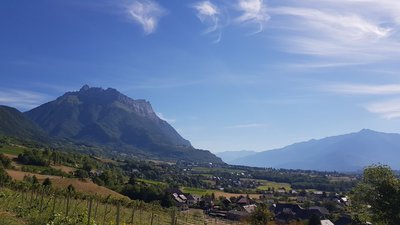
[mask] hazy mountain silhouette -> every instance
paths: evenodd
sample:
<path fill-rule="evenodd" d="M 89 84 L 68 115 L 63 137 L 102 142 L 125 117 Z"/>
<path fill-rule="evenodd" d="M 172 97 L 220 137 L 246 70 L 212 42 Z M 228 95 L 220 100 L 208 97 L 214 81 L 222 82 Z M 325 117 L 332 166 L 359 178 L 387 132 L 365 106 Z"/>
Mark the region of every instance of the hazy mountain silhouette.
<path fill-rule="evenodd" d="M 232 164 L 263 167 L 287 168 L 292 169 L 330 170 L 343 171 L 353 171 L 361 169 L 366 166 L 376 163 L 380 163 L 388 165 L 395 169 L 400 169 L 400 134 L 378 132 L 366 129 L 359 131 L 360 132 L 324 138 L 319 140 L 314 140 L 293 144 L 280 149 L 276 149 L 262 152 L 253 155 L 242 157 L 233 161 Z"/>
<path fill-rule="evenodd" d="M 227 151 L 216 153 L 217 156 L 221 158 L 224 162 L 229 163 L 233 162 L 238 159 L 247 156 L 252 155 L 258 153 L 254 151 L 243 150 L 241 151 Z"/>

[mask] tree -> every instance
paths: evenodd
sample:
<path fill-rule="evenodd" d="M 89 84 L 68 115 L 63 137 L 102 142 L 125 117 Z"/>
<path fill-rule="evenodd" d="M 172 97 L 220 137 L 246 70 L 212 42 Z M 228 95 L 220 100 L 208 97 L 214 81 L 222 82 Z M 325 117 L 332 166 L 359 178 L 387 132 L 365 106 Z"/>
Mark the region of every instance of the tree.
<path fill-rule="evenodd" d="M 251 225 L 266 225 L 272 216 L 271 212 L 268 209 L 266 205 L 262 204 L 256 208 L 254 212 L 252 212 L 249 218 L 249 221 Z"/>
<path fill-rule="evenodd" d="M 2 154 L 0 154 L 0 166 L 3 166 L 5 168 L 10 168 L 11 166 L 11 160 L 9 158 Z"/>
<path fill-rule="evenodd" d="M 160 203 L 162 207 L 171 207 L 175 205 L 175 202 L 170 193 L 169 193 L 165 191 L 163 197 L 162 195 L 161 201 Z"/>
<path fill-rule="evenodd" d="M 136 179 L 137 179 L 135 174 L 131 174 L 129 179 L 128 184 L 135 185 L 136 181 Z"/>
<path fill-rule="evenodd" d="M 82 179 L 90 177 L 89 176 L 89 175 L 87 171 L 82 169 L 79 169 L 74 172 L 75 177 Z"/>
<path fill-rule="evenodd" d="M 52 184 L 51 180 L 48 178 L 47 178 L 43 181 L 42 185 L 48 187 L 50 187 Z"/>
<path fill-rule="evenodd" d="M 33 186 L 37 186 L 39 183 L 39 182 L 36 176 L 34 175 L 33 174 L 31 182 Z"/>
<path fill-rule="evenodd" d="M 75 188 L 71 183 L 69 186 L 68 184 L 67 191 L 70 195 L 71 194 L 75 193 Z"/>
<path fill-rule="evenodd" d="M 3 186 L 11 181 L 11 178 L 4 169 L 0 166 L 0 187 Z"/>
<path fill-rule="evenodd" d="M 320 218 L 316 215 L 314 214 L 310 217 L 308 225 L 321 225 L 321 223 Z"/>
<path fill-rule="evenodd" d="M 354 191 L 354 199 L 356 203 L 370 206 L 370 210 L 372 214 L 372 221 L 378 223 L 388 225 L 396 225 L 400 219 L 400 183 L 393 172 L 388 166 L 380 165 L 375 165 L 369 167 L 364 170 L 362 181 L 357 186 Z"/>

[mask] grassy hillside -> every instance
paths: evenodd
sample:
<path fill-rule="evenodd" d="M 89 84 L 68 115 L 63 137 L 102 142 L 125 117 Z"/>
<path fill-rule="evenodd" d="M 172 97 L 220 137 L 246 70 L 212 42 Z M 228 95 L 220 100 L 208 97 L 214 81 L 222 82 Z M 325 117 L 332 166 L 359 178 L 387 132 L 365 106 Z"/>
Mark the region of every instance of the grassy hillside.
<path fill-rule="evenodd" d="M 74 187 L 76 191 L 81 193 L 88 194 L 96 193 L 98 195 L 105 197 L 110 196 L 114 198 L 120 199 L 127 198 L 127 197 L 120 194 L 105 187 L 100 186 L 96 184 L 91 181 L 86 179 L 66 178 L 58 176 L 51 176 L 25 172 L 12 170 L 6 170 L 10 177 L 11 177 L 15 180 L 19 181 L 23 181 L 24 177 L 29 176 L 36 176 L 39 182 L 41 183 L 47 178 L 49 178 L 53 186 L 60 189 L 66 189 L 70 184 Z"/>
<path fill-rule="evenodd" d="M 21 138 L 22 139 L 29 139 L 40 140 L 44 141 L 47 140 L 45 132 L 37 125 L 28 118 L 25 115 L 14 108 L 6 106 L 0 106 L 0 135 L 4 135 Z"/>

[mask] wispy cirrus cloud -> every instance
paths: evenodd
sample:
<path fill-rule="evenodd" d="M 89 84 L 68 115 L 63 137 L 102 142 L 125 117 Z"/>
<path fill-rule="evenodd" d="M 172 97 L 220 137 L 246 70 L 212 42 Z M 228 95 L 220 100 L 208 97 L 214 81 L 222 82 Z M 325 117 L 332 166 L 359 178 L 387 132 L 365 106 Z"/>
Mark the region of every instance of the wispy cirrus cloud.
<path fill-rule="evenodd" d="M 240 124 L 228 126 L 225 128 L 232 129 L 238 129 L 247 128 L 251 128 L 266 127 L 267 125 L 263 123 L 249 123 L 247 124 Z"/>
<path fill-rule="evenodd" d="M 46 95 L 39 93 L 31 91 L 22 90 L 14 89 L 0 89 L 0 103 L 1 105 L 5 105 L 17 108 L 20 110 L 26 110 L 31 109 L 38 106 L 39 105 L 44 103 L 50 99 L 50 97 Z"/>
<path fill-rule="evenodd" d="M 396 56 L 400 56 L 400 45 L 399 41 L 400 21 L 400 3 L 395 0 L 372 1 L 366 0 L 352 0 L 322 1 L 310 0 L 308 1 L 279 1 L 267 9 L 272 18 L 271 26 L 275 30 L 279 31 L 283 49 L 288 52 L 307 55 L 337 60 L 333 62 L 349 62 L 368 63 L 383 60 L 392 59 Z"/>
<path fill-rule="evenodd" d="M 216 35 L 216 39 L 212 42 L 216 43 L 220 42 L 222 37 L 221 24 L 221 12 L 218 6 L 214 4 L 210 1 L 203 1 L 193 4 L 192 6 L 196 11 L 197 12 L 197 16 L 202 23 L 208 25 L 209 27 L 203 32 L 206 34 L 212 33 Z"/>
<path fill-rule="evenodd" d="M 397 99 L 393 99 L 384 101 L 371 103 L 363 106 L 365 109 L 372 113 L 377 114 L 381 117 L 385 119 L 396 119 L 400 118 L 400 100 L 398 97 Z"/>
<path fill-rule="evenodd" d="M 304 63 L 293 63 L 285 64 L 289 67 L 301 69 L 313 69 L 311 70 L 318 69 L 323 69 L 337 67 L 343 67 L 356 66 L 363 65 L 363 63 L 359 63 L 353 62 L 355 63 L 350 62 L 346 63 L 348 62 L 308 62 Z"/>
<path fill-rule="evenodd" d="M 159 21 L 161 17 L 165 15 L 167 11 L 157 3 L 155 1 L 147 0 L 142 0 L 138 1 L 134 1 L 130 4 L 125 6 L 131 18 L 132 19 L 136 22 L 141 25 L 146 35 L 153 33 L 156 29 Z"/>
<path fill-rule="evenodd" d="M 321 89 L 326 91 L 345 94 L 349 94 L 370 95 L 389 95 L 400 94 L 400 84 L 375 85 L 357 84 L 336 84 L 334 85 L 326 85 L 321 87 Z"/>
<path fill-rule="evenodd" d="M 400 95 L 400 84 L 373 85 L 365 84 L 337 84 L 333 85 L 325 85 L 320 87 L 321 90 L 336 93 L 348 95 L 355 95 L 378 96 L 397 96 L 391 99 L 372 102 L 366 104 L 362 104 L 362 107 L 366 110 L 371 113 L 376 114 L 385 119 L 395 119 L 400 118 L 400 98 L 396 97 Z"/>
<path fill-rule="evenodd" d="M 236 9 L 241 13 L 239 17 L 235 18 L 236 22 L 243 23 L 255 24 L 258 26 L 258 30 L 253 33 L 257 33 L 262 32 L 264 28 L 264 25 L 269 21 L 270 17 L 267 12 L 267 8 L 263 1 L 264 0 L 239 0 L 236 5 Z"/>

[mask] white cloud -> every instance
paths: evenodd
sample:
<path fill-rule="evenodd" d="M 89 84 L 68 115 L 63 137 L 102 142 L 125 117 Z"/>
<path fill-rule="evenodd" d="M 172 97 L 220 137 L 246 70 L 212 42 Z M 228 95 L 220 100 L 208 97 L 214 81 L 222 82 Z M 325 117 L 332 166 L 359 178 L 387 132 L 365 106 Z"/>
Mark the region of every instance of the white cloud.
<path fill-rule="evenodd" d="M 304 69 L 321 69 L 335 67 L 345 67 L 354 66 L 363 65 L 362 63 L 358 63 L 334 62 L 308 62 L 306 63 L 299 63 L 285 64 L 289 67 Z"/>
<path fill-rule="evenodd" d="M 266 125 L 267 124 L 259 123 L 250 123 L 248 124 L 240 124 L 236 125 L 228 126 L 225 128 L 232 129 L 237 129 L 246 128 L 250 128 L 265 127 Z"/>
<path fill-rule="evenodd" d="M 239 0 L 236 6 L 236 9 L 241 12 L 240 16 L 236 18 L 236 21 L 240 23 L 254 23 L 258 25 L 258 30 L 253 33 L 258 33 L 264 30 L 264 26 L 270 18 L 270 17 L 267 12 L 267 8 L 266 6 L 263 2 L 263 0 Z"/>
<path fill-rule="evenodd" d="M 202 1 L 194 4 L 193 7 L 197 12 L 197 16 L 202 23 L 207 25 L 209 26 L 204 32 L 205 34 L 214 33 L 216 36 L 215 40 L 212 42 L 216 43 L 220 42 L 222 36 L 221 27 L 221 14 L 220 10 L 216 5 L 209 1 Z"/>
<path fill-rule="evenodd" d="M 400 94 L 400 84 L 377 85 L 353 84 L 338 84 L 336 85 L 329 85 L 321 87 L 321 89 L 326 91 L 338 93 L 349 94 L 375 95 L 389 95 Z"/>
<path fill-rule="evenodd" d="M 175 123 L 176 121 L 176 119 L 166 118 L 162 113 L 158 112 L 156 113 L 159 118 L 169 123 Z"/>
<path fill-rule="evenodd" d="M 141 25 L 146 35 L 153 33 L 156 29 L 160 18 L 166 14 L 166 10 L 162 8 L 159 4 L 153 1 L 147 0 L 141 0 L 139 1 L 134 1 L 131 5 L 127 5 L 127 9 L 129 13 L 129 14 L 133 20 Z"/>
<path fill-rule="evenodd" d="M 48 101 L 49 97 L 40 93 L 38 93 L 30 91 L 23 90 L 9 89 L 0 89 L 0 104 L 18 108 L 20 110 L 26 110 L 31 109 L 35 107 Z"/>
<path fill-rule="evenodd" d="M 391 29 L 379 26 L 379 24 L 375 21 L 369 21 L 360 15 L 350 12 L 345 14 L 338 12 L 327 12 L 319 9 L 305 8 L 283 7 L 269 9 L 271 13 L 283 15 L 296 17 L 295 19 L 300 21 L 307 25 L 307 28 L 313 27 L 314 29 L 318 29 L 329 34 L 341 34 L 337 38 L 345 40 L 357 40 L 367 38 L 377 39 L 387 37 L 390 33 Z M 351 31 L 347 33 L 346 30 Z"/>
<path fill-rule="evenodd" d="M 400 2 L 396 0 L 370 1 L 371 0 L 335 0 L 319 1 L 315 0 L 295 1 L 273 1 L 276 3 L 266 9 L 271 16 L 271 27 L 279 32 L 279 39 L 283 41 L 282 46 L 286 51 L 295 53 L 311 55 L 318 57 L 324 57 L 335 58 L 337 61 L 367 63 L 387 59 L 393 59 L 393 57 L 400 56 L 400 45 L 399 41 L 400 21 Z"/>
<path fill-rule="evenodd" d="M 344 94 L 351 95 L 391 95 L 398 96 L 400 93 L 400 84 L 373 85 L 359 84 L 337 84 L 335 85 L 326 85 L 321 87 L 321 90 L 331 92 Z M 395 119 L 400 118 L 400 98 L 386 100 L 364 104 L 363 107 L 369 112 L 376 114 L 385 119 Z"/>
<path fill-rule="evenodd" d="M 388 119 L 395 119 L 400 118 L 400 99 L 391 99 L 393 100 L 389 100 L 378 102 L 372 103 L 364 106 L 369 112 L 377 114 L 383 118 Z"/>

